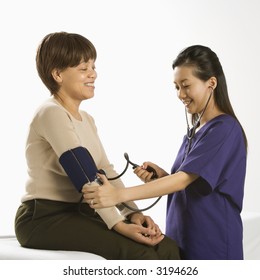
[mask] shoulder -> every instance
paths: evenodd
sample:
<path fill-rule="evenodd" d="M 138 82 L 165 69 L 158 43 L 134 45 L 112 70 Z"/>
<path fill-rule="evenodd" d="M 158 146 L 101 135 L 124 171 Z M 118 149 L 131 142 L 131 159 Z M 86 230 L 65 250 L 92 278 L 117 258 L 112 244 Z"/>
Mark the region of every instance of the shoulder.
<path fill-rule="evenodd" d="M 225 114 L 218 116 L 211 120 L 202 127 L 200 131 L 198 131 L 198 136 L 199 140 L 203 140 L 212 143 L 212 145 L 215 145 L 234 140 L 236 138 L 242 139 L 243 138 L 242 134 L 242 130 L 240 125 L 238 121 L 233 117 L 229 115 Z"/>
<path fill-rule="evenodd" d="M 209 121 L 210 125 L 214 125 L 219 124 L 226 126 L 234 125 L 237 122 L 235 118 L 227 114 L 222 114 L 218 116 Z"/>
<path fill-rule="evenodd" d="M 58 104 L 55 100 L 50 98 L 40 105 L 36 111 L 36 114 L 34 115 L 38 115 L 40 116 L 48 114 L 58 114 L 62 112 L 66 112 L 64 108 Z"/>
<path fill-rule="evenodd" d="M 244 139 L 241 125 L 240 124 L 237 119 L 234 118 L 234 117 L 227 114 L 223 114 L 211 120 L 208 124 L 204 132 L 206 134 L 211 135 L 211 138 L 215 138 L 217 140 L 221 140 L 229 145 L 235 146 L 235 143 L 244 143 Z"/>
<path fill-rule="evenodd" d="M 36 110 L 30 125 L 36 131 L 41 134 L 49 128 L 52 127 L 58 129 L 59 129 L 61 125 L 66 125 L 70 126 L 72 121 L 70 116 L 63 107 L 58 104 L 51 98 L 41 104 Z"/>
<path fill-rule="evenodd" d="M 239 122 L 233 117 L 227 114 L 222 114 L 209 121 L 206 125 L 206 130 L 213 130 L 225 132 L 230 132 L 235 129 L 236 130 L 241 130 L 241 128 Z"/>
<path fill-rule="evenodd" d="M 55 121 L 61 118 L 67 118 L 70 116 L 69 115 L 63 107 L 59 105 L 56 101 L 51 98 L 50 98 L 40 105 L 37 109 L 34 116 L 34 120 L 41 121 Z"/>

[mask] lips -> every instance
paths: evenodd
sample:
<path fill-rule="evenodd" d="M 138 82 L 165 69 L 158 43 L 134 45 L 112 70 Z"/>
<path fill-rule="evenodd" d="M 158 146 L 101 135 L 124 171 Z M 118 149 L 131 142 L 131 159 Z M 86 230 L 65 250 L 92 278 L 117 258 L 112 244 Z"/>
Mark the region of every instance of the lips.
<path fill-rule="evenodd" d="M 192 103 L 192 100 L 185 100 L 183 101 L 182 101 L 186 108 L 187 107 Z"/>
<path fill-rule="evenodd" d="M 84 85 L 91 87 L 94 87 L 94 83 L 85 83 Z"/>

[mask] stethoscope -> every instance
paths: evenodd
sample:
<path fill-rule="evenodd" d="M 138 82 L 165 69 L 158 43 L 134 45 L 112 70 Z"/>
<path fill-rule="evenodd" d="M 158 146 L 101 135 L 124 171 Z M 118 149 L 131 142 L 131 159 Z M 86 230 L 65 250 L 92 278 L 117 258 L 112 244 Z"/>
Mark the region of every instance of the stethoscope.
<path fill-rule="evenodd" d="M 137 168 L 138 166 L 139 168 L 139 165 L 132 162 L 132 160 L 131 162 L 127 153 L 124 153 L 124 156 L 127 162 L 125 168 L 120 174 L 116 176 L 111 178 L 106 178 L 109 180 L 115 180 L 119 178 L 123 175 L 124 175 L 127 170 L 129 166 L 129 164 L 132 165 L 133 169 Z M 157 179 L 158 177 L 158 176 L 155 170 L 150 166 L 149 166 L 145 169 L 149 172 L 152 172 L 153 174 L 151 178 L 152 179 Z"/>
<path fill-rule="evenodd" d="M 118 175 L 114 177 L 110 178 L 107 177 L 108 180 L 115 180 L 119 178 L 123 175 L 124 175 L 127 170 L 129 166 L 129 164 L 132 165 L 133 169 L 137 168 L 139 165 L 130 161 L 129 157 L 127 153 L 124 153 L 124 158 L 125 156 L 126 162 L 127 162 L 125 167 L 123 171 Z M 133 211 L 138 212 L 145 211 L 152 208 L 161 198 L 163 196 L 161 196 L 157 198 L 155 202 L 154 202 L 150 205 L 147 207 L 141 209 L 132 207 L 130 206 L 126 203 L 122 202 L 121 204 L 127 208 Z M 158 177 L 158 176 L 155 170 L 151 166 L 147 166 L 146 170 L 149 172 L 152 172 L 153 174 L 151 178 L 152 179 L 157 179 Z"/>
<path fill-rule="evenodd" d="M 102 169 L 97 170 L 97 173 L 104 174 L 109 181 L 118 179 L 125 174 L 129 166 L 129 164 L 132 165 L 133 169 L 137 168 L 139 165 L 131 162 L 127 153 L 124 153 L 124 156 L 127 162 L 125 167 L 123 171 L 118 175 L 114 177 L 107 177 L 106 172 Z M 122 209 L 121 205 L 122 205 L 131 210 L 135 212 L 138 212 L 145 211 L 153 207 L 161 198 L 161 197 L 162 196 L 158 197 L 156 201 L 147 207 L 141 209 L 132 207 L 126 203 L 123 202 L 117 206 L 120 211 Z M 151 177 L 151 179 L 157 179 L 158 177 L 157 173 L 156 173 L 155 169 L 150 166 L 147 166 L 146 170 L 153 173 Z M 83 200 L 83 195 L 82 195 L 78 204 L 78 210 L 82 215 L 86 215 L 81 211 L 81 204 Z M 104 184 L 103 183 L 101 179 L 97 176 L 96 177 L 94 181 L 100 185 Z M 89 156 L 90 161 L 90 165 L 91 163 L 95 165 L 94 161 L 89 151 L 87 151 Z M 81 170 L 84 174 L 88 182 L 90 182 L 90 181 L 84 169 Z"/>
<path fill-rule="evenodd" d="M 187 126 L 187 136 L 188 142 L 187 147 L 183 161 L 184 160 L 188 154 L 191 148 L 192 140 L 193 139 L 196 132 L 196 130 L 199 126 L 200 125 L 200 121 L 205 112 L 213 93 L 213 87 L 212 90 L 204 107 L 201 113 L 198 118 L 195 122 L 192 128 L 190 128 L 188 120 L 187 111 L 186 107 L 185 110 L 185 114 Z M 134 163 L 129 159 L 129 155 L 127 153 L 123 153 L 127 163 L 123 171 L 118 175 L 114 177 L 106 178 L 110 181 L 118 179 L 125 174 L 129 166 L 129 164 L 132 165 L 133 169 L 137 168 L 139 165 L 135 163 Z M 130 206 L 126 203 L 122 202 L 121 204 L 127 208 L 135 212 L 140 212 L 145 211 L 152 208 L 155 204 L 157 204 L 162 197 L 163 196 L 161 196 L 156 199 L 156 201 L 147 207 L 141 209 L 132 207 Z M 147 166 L 146 170 L 153 173 L 151 179 L 157 179 L 158 175 L 155 170 L 151 166 Z M 106 175 L 105 171 L 101 169 L 98 172 L 103 174 Z M 97 183 L 102 184 L 102 181 L 98 182 L 99 178 L 97 178 Z M 83 199 L 83 197 L 82 197 L 80 203 Z M 120 205 L 117 206 L 120 208 Z"/>
<path fill-rule="evenodd" d="M 196 130 L 200 125 L 200 121 L 206 110 L 213 93 L 213 87 L 211 91 L 206 103 L 201 113 L 195 122 L 192 128 L 190 128 L 188 120 L 187 111 L 186 107 L 185 110 L 185 114 L 187 126 L 187 135 L 188 143 L 187 148 L 185 154 L 184 160 L 188 154 L 191 148 L 192 143 L 192 139 L 194 138 L 196 131 Z M 115 180 L 119 178 L 123 175 L 124 175 L 128 168 L 130 163 L 132 165 L 133 169 L 137 168 L 139 165 L 131 162 L 127 153 L 124 153 L 124 156 L 127 162 L 127 163 L 124 170 L 120 174 L 116 176 L 111 178 L 106 178 L 109 180 Z M 125 203 L 121 204 L 133 211 L 138 212 L 145 211 L 152 208 L 154 205 L 158 203 L 162 196 L 159 196 L 156 201 L 147 207 L 142 209 L 140 209 L 134 208 Z M 151 178 L 151 179 L 155 179 L 159 178 L 155 170 L 150 166 L 149 166 L 145 169 L 149 172 L 152 172 L 153 174 Z"/>
<path fill-rule="evenodd" d="M 187 149 L 186 147 L 185 155 L 183 160 L 185 159 L 190 151 L 192 143 L 192 139 L 194 138 L 196 131 L 196 129 L 200 126 L 200 122 L 202 117 L 204 114 L 206 110 L 213 93 L 213 87 L 212 90 L 204 107 L 201 113 L 197 119 L 195 121 L 192 128 L 190 128 L 188 120 L 187 111 L 186 107 L 185 109 L 185 113 L 187 128 L 187 132 L 186 136 L 188 140 Z"/>

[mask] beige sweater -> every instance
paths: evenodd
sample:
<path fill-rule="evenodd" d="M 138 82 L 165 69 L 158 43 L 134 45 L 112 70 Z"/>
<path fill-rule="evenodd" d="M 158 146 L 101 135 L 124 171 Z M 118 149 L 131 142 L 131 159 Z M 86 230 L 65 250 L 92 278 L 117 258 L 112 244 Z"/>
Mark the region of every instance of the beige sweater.
<path fill-rule="evenodd" d="M 87 148 L 93 157 L 98 169 L 104 169 L 108 177 L 113 177 L 117 175 L 107 157 L 101 142 L 98 136 L 96 127 L 93 118 L 84 111 L 80 111 L 82 119 L 82 121 L 77 120 L 54 99 L 50 98 L 39 107 L 30 125 L 26 146 L 26 156 L 29 177 L 26 186 L 26 193 L 22 198 L 22 202 L 35 199 L 44 199 L 67 202 L 79 202 L 81 195 L 75 188 L 59 162 L 59 157 L 66 151 L 81 146 Z M 115 207 L 111 207 L 97 210 L 98 213 L 110 229 L 117 223 L 125 219 L 132 211 L 125 208 L 120 211 Z M 119 179 L 111 181 L 114 186 L 120 188 L 124 187 L 122 180 Z M 136 207 L 135 203 L 131 202 L 130 205 Z"/>

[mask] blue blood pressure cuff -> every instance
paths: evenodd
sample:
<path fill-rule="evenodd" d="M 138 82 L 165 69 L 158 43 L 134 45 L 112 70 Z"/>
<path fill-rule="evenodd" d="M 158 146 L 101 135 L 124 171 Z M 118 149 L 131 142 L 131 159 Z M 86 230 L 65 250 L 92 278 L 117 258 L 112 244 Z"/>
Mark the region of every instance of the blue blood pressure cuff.
<path fill-rule="evenodd" d="M 94 161 L 90 153 L 86 148 L 82 147 L 76 147 L 78 148 L 71 149 L 65 152 L 60 156 L 59 161 L 62 166 L 76 188 L 80 193 L 84 184 L 93 182 L 96 178 L 98 170 Z"/>

